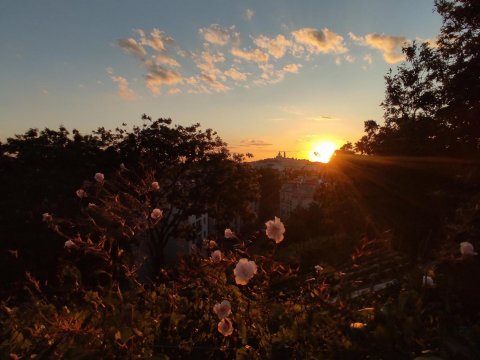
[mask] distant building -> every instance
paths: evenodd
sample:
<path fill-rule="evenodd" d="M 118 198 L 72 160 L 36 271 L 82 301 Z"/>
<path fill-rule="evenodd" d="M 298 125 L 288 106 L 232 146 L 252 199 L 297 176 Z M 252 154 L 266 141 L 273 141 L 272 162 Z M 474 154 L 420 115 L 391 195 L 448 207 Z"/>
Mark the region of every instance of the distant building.
<path fill-rule="evenodd" d="M 284 183 L 280 190 L 280 217 L 283 219 L 287 219 L 296 208 L 300 207 L 304 208 L 309 206 L 313 202 L 315 193 L 322 180 L 317 177 L 301 177 Z"/>

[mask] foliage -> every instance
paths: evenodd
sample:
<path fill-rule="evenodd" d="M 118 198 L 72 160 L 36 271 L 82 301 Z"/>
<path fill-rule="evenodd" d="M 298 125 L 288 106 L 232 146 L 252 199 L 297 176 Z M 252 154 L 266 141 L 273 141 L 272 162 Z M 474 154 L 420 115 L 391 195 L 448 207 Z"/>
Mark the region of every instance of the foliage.
<path fill-rule="evenodd" d="M 436 0 L 435 5 L 436 10 L 443 17 L 443 24 L 436 44 L 424 43 L 419 45 L 415 42 L 403 48 L 406 59 L 394 72 L 390 71 L 385 77 L 386 83 L 385 98 L 381 105 L 384 110 L 384 124 L 380 126 L 369 122 L 365 122 L 365 135 L 356 144 L 356 151 L 365 154 L 394 155 L 437 155 L 446 154 L 455 156 L 472 157 L 480 154 L 480 127 L 478 121 L 480 110 L 480 91 L 477 79 L 480 75 L 480 10 L 477 0 Z"/>
<path fill-rule="evenodd" d="M 157 264 L 161 263 L 163 248 L 169 238 L 188 234 L 183 224 L 190 215 L 198 215 L 207 212 L 218 220 L 220 226 L 240 215 L 246 221 L 253 220 L 252 203 L 257 197 L 257 177 L 253 170 L 244 164 L 242 155 L 230 154 L 224 143 L 212 129 L 201 130 L 199 124 L 185 127 L 179 125 L 171 126 L 171 119 L 159 119 L 154 121 L 144 114 L 143 124 L 128 131 L 125 125 L 112 131 L 101 128 L 89 135 L 83 135 L 75 130 L 70 134 L 63 126 L 57 131 L 47 129 L 40 131 L 34 129 L 0 144 L 0 185 L 2 201 L 0 216 L 0 224 L 2 228 L 1 261 L 2 278 L 7 283 L 13 283 L 27 270 L 41 279 L 47 279 L 53 273 L 63 242 L 47 232 L 41 222 L 41 213 L 48 212 L 74 218 L 79 214 L 78 201 L 85 207 L 93 198 L 78 199 L 75 195 L 75 190 L 92 186 L 93 174 L 99 172 L 105 173 L 106 185 L 100 193 L 100 200 L 114 202 L 110 191 L 115 190 L 121 194 L 128 190 L 151 208 L 162 205 L 167 225 L 152 232 L 150 248 Z M 158 181 L 163 197 L 156 197 L 150 186 L 153 181 Z M 18 251 L 20 255 L 18 260 L 8 254 L 6 250 Z M 121 169 L 123 179 L 115 183 L 117 176 Z M 15 272 L 6 271 L 16 261 Z M 138 204 L 130 204 L 134 213 Z M 137 189 L 140 182 L 142 194 Z"/>

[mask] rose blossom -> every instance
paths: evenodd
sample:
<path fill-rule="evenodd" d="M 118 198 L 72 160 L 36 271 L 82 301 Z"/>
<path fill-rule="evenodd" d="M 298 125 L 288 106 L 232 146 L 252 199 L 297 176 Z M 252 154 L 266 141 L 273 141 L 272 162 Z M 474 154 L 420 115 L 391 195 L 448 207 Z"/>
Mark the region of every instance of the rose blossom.
<path fill-rule="evenodd" d="M 97 182 L 102 183 L 104 182 L 104 178 L 105 178 L 103 173 L 96 173 L 94 177 L 94 178 Z"/>
<path fill-rule="evenodd" d="M 218 324 L 218 331 L 224 336 L 230 336 L 233 332 L 233 326 L 231 321 L 227 318 L 223 318 Z"/>
<path fill-rule="evenodd" d="M 220 303 L 218 303 L 214 305 L 213 310 L 220 320 L 225 318 L 232 313 L 231 312 L 231 305 L 229 301 L 228 300 L 224 300 Z"/>
<path fill-rule="evenodd" d="M 474 251 L 474 249 L 473 245 L 469 242 L 464 242 L 460 243 L 460 251 L 463 257 L 464 256 L 470 256 L 477 255 L 477 252 Z"/>
<path fill-rule="evenodd" d="M 42 221 L 45 222 L 49 222 L 53 220 L 53 219 L 52 215 L 47 212 L 48 213 L 43 213 L 42 216 Z"/>
<path fill-rule="evenodd" d="M 423 276 L 422 285 L 425 287 L 430 288 L 434 288 L 436 286 L 432 277 L 430 276 Z"/>
<path fill-rule="evenodd" d="M 76 189 L 76 193 L 77 197 L 82 198 L 86 198 L 87 196 L 87 195 L 86 191 L 82 189 L 78 189 L 77 191 Z"/>
<path fill-rule="evenodd" d="M 157 191 L 160 190 L 160 187 L 158 182 L 157 181 L 153 181 L 155 182 L 152 182 L 151 187 L 155 190 Z"/>
<path fill-rule="evenodd" d="M 220 250 L 218 250 L 214 251 L 211 255 L 211 260 L 216 263 L 220 262 L 222 259 L 222 254 Z"/>
<path fill-rule="evenodd" d="M 77 245 L 71 240 L 67 240 L 64 245 L 65 248 L 69 249 L 74 247 Z"/>
<path fill-rule="evenodd" d="M 241 258 L 234 269 L 235 281 L 238 285 L 247 285 L 249 281 L 257 272 L 257 267 L 254 261 L 250 261 L 245 258 Z"/>
<path fill-rule="evenodd" d="M 266 234 L 269 239 L 273 239 L 277 243 L 283 242 L 285 230 L 284 224 L 283 224 L 278 217 L 275 217 L 273 221 L 271 220 L 265 223 L 266 227 Z"/>
<path fill-rule="evenodd" d="M 150 215 L 153 220 L 158 220 L 162 218 L 163 217 L 163 213 L 161 209 L 155 208 L 151 213 L 151 215 Z"/>
<path fill-rule="evenodd" d="M 315 265 L 315 266 L 314 268 L 317 273 L 321 273 L 319 272 L 323 271 L 323 267 L 319 265 Z"/>
<path fill-rule="evenodd" d="M 235 235 L 234 234 L 230 228 L 226 228 L 228 229 L 225 229 L 224 233 L 224 237 L 228 239 L 234 238 Z"/>

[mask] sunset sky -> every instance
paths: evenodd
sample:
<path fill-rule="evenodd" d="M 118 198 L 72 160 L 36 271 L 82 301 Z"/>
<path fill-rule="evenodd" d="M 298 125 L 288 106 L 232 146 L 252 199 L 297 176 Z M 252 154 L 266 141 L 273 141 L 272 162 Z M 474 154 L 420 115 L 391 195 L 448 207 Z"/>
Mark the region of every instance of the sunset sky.
<path fill-rule="evenodd" d="M 175 122 L 186 125 L 198 122 L 205 128 L 214 128 L 234 152 L 252 152 L 256 159 L 274 156 L 280 150 L 287 152 L 287 156 L 306 157 L 312 143 L 326 139 L 338 144 L 357 140 L 362 134 L 364 119 L 382 120 L 382 110 L 379 105 L 384 95 L 384 74 L 402 60 L 401 46 L 404 41 L 433 39 L 438 32 L 441 23 L 439 15 L 432 12 L 433 0 L 387 0 L 291 1 L 271 0 L 255 1 L 200 0 L 180 1 L 136 1 L 114 0 L 91 1 L 29 0 L 0 0 L 0 140 L 33 127 L 57 128 L 60 124 L 86 132 L 101 126 L 112 129 L 124 122 L 134 125 L 144 112 L 154 118 L 169 117 Z"/>

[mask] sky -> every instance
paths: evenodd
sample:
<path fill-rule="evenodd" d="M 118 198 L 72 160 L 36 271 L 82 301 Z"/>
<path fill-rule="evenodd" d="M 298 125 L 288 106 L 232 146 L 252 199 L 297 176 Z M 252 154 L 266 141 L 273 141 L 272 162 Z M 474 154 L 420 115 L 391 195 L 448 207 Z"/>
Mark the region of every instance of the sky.
<path fill-rule="evenodd" d="M 307 158 L 317 142 L 328 140 L 340 145 L 348 141 L 354 142 L 362 136 L 364 120 L 372 119 L 381 122 L 383 113 L 380 104 L 384 96 L 384 75 L 402 62 L 401 44 L 411 41 L 433 41 L 441 25 L 441 17 L 433 11 L 433 0 L 295 0 L 230 1 L 224 0 L 135 0 L 70 1 L 64 0 L 0 0 L 0 141 L 31 128 L 56 128 L 60 125 L 86 133 L 101 126 L 111 130 L 123 123 L 138 124 L 143 113 L 155 118 L 171 118 L 175 124 L 188 125 L 198 123 L 217 132 L 233 152 L 252 152 L 254 160 L 275 156 L 280 150 L 290 157 Z"/>

